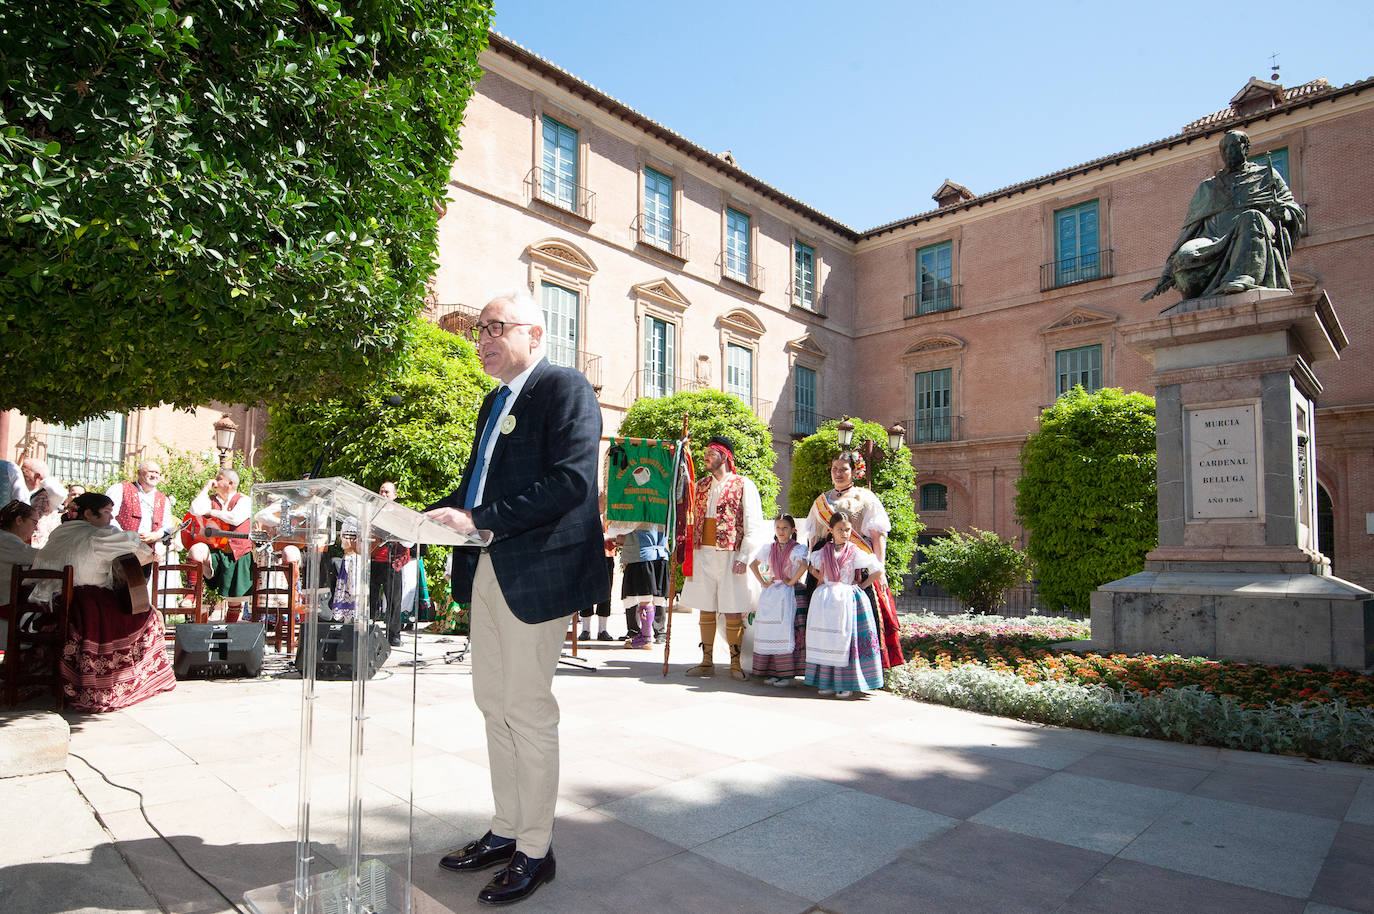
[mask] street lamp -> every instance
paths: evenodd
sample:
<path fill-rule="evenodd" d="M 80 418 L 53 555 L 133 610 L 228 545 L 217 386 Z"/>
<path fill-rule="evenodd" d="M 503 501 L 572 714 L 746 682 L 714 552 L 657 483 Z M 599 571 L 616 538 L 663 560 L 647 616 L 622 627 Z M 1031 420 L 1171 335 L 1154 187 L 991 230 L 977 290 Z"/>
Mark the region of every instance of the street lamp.
<path fill-rule="evenodd" d="M 895 423 L 886 429 L 888 449 L 885 454 L 881 448 L 875 449 L 873 440 L 866 441 L 864 452 L 864 459 L 870 466 L 870 478 L 876 471 L 878 463 L 897 452 L 904 442 L 906 429 L 899 423 Z M 849 451 L 853 443 L 855 424 L 846 417 L 836 424 L 837 437 L 841 452 Z"/>
<path fill-rule="evenodd" d="M 220 455 L 220 467 L 225 470 L 230 466 L 229 453 L 233 448 L 238 428 L 236 424 L 226 413 L 213 423 L 215 441 L 215 445 Z"/>

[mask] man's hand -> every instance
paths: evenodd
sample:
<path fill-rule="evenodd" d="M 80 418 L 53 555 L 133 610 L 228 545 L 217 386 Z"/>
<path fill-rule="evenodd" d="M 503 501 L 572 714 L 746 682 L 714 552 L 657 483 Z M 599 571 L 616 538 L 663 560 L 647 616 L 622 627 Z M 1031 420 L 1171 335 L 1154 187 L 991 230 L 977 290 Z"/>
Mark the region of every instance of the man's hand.
<path fill-rule="evenodd" d="M 153 544 L 159 541 L 163 534 L 159 531 L 139 534 L 140 539 L 147 544 Z"/>
<path fill-rule="evenodd" d="M 732 568 L 733 574 L 741 575 L 745 574 L 747 570 L 747 566 L 745 562 L 741 561 L 734 561 Z"/>
<path fill-rule="evenodd" d="M 471 512 L 467 510 L 445 507 L 435 509 L 425 512 L 426 516 L 436 521 L 452 528 L 463 534 L 471 534 L 477 531 L 473 523 Z"/>

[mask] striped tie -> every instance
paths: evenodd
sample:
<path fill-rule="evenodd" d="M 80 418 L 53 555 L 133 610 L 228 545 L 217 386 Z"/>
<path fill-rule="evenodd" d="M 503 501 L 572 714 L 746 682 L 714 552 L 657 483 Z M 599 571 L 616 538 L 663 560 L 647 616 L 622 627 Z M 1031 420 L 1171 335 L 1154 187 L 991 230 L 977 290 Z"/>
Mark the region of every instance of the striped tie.
<path fill-rule="evenodd" d="M 485 470 L 487 448 L 511 389 L 503 384 L 497 389 L 477 450 L 473 473 L 469 481 L 463 507 L 470 510 L 476 505 L 477 493 Z"/>

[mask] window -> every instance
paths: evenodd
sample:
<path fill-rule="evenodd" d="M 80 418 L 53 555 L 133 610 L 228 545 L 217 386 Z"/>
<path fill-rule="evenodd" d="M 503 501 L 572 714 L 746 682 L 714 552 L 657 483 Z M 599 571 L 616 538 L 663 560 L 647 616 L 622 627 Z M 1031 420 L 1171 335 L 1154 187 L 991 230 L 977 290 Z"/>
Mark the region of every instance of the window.
<path fill-rule="evenodd" d="M 125 453 L 126 420 L 124 414 L 108 414 L 85 421 L 75 426 L 50 426 L 46 438 L 46 459 L 53 479 L 65 482 L 80 482 L 87 485 L 94 485 L 113 476 L 120 471 Z"/>
<path fill-rule="evenodd" d="M 675 324 L 650 316 L 645 316 L 643 395 L 647 397 L 661 397 L 670 395 L 675 392 L 674 367 L 675 363 L 674 346 Z"/>
<path fill-rule="evenodd" d="M 752 408 L 752 350 L 744 346 L 731 343 L 726 345 L 725 392 L 734 394 Z"/>
<path fill-rule="evenodd" d="M 952 242 L 948 241 L 920 249 L 917 254 L 917 315 L 952 309 L 954 305 L 952 277 Z"/>
<path fill-rule="evenodd" d="M 542 307 L 546 324 L 545 335 L 547 342 L 547 358 L 551 364 L 577 368 L 577 330 L 579 297 L 577 292 L 549 282 L 542 282 Z"/>
<path fill-rule="evenodd" d="M 914 441 L 918 443 L 951 440 L 951 368 L 920 372 L 915 375 L 915 417 Z"/>
<path fill-rule="evenodd" d="M 1102 388 L 1102 348 L 1099 344 L 1066 350 L 1060 350 L 1055 352 L 1056 388 L 1056 396 L 1060 396 L 1072 389 L 1076 385 L 1082 386 L 1086 392 L 1092 393 Z"/>
<path fill-rule="evenodd" d="M 673 229 L 674 225 L 673 204 L 673 178 L 646 166 L 644 170 L 644 215 L 641 234 L 641 240 L 664 250 L 673 251 Z"/>
<path fill-rule="evenodd" d="M 1099 259 L 1099 202 L 1095 200 L 1055 212 L 1055 285 L 1065 285 L 1098 278 L 1100 274 Z"/>
<path fill-rule="evenodd" d="M 1287 147 L 1248 157 L 1248 161 L 1267 167 L 1271 160 L 1275 170 L 1285 183 L 1291 185 L 1289 174 L 1289 156 Z"/>
<path fill-rule="evenodd" d="M 815 250 L 810 246 L 797 240 L 794 245 L 794 281 L 793 286 L 794 304 L 815 311 L 815 283 L 816 279 L 815 260 Z"/>
<path fill-rule="evenodd" d="M 540 196 L 545 201 L 572 211 L 577 211 L 578 160 L 578 134 L 576 130 L 548 116 L 542 118 L 543 151 Z"/>
<path fill-rule="evenodd" d="M 812 369 L 798 364 L 794 370 L 794 435 L 810 435 L 816 431 L 816 372 Z"/>
<path fill-rule="evenodd" d="M 920 486 L 920 511 L 948 511 L 948 494 L 946 485 L 935 483 L 931 483 Z"/>
<path fill-rule="evenodd" d="M 751 224 L 749 216 L 727 207 L 726 214 L 726 236 L 725 277 L 747 284 L 751 279 L 750 239 Z"/>

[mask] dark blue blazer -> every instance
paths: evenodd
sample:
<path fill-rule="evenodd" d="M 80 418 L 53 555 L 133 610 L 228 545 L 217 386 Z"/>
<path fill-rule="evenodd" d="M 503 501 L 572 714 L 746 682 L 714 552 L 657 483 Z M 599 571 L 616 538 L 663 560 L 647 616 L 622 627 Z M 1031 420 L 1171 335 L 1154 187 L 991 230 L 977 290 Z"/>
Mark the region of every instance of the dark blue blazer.
<path fill-rule="evenodd" d="M 488 551 L 504 596 L 516 617 L 527 623 L 548 621 L 596 604 L 608 591 L 598 499 L 597 471 L 602 426 L 600 409 L 593 389 L 580 371 L 551 365 L 541 358 L 509 411 L 516 425 L 507 435 L 498 432 L 481 504 L 472 511 L 476 527 L 493 531 L 494 539 Z M 495 395 L 494 391 L 484 399 L 477 421 L 473 447 L 458 490 L 430 507 L 462 507 L 468 486 L 475 485 L 476 449 Z M 455 601 L 469 603 L 479 550 L 459 547 L 454 553 L 452 591 Z"/>

